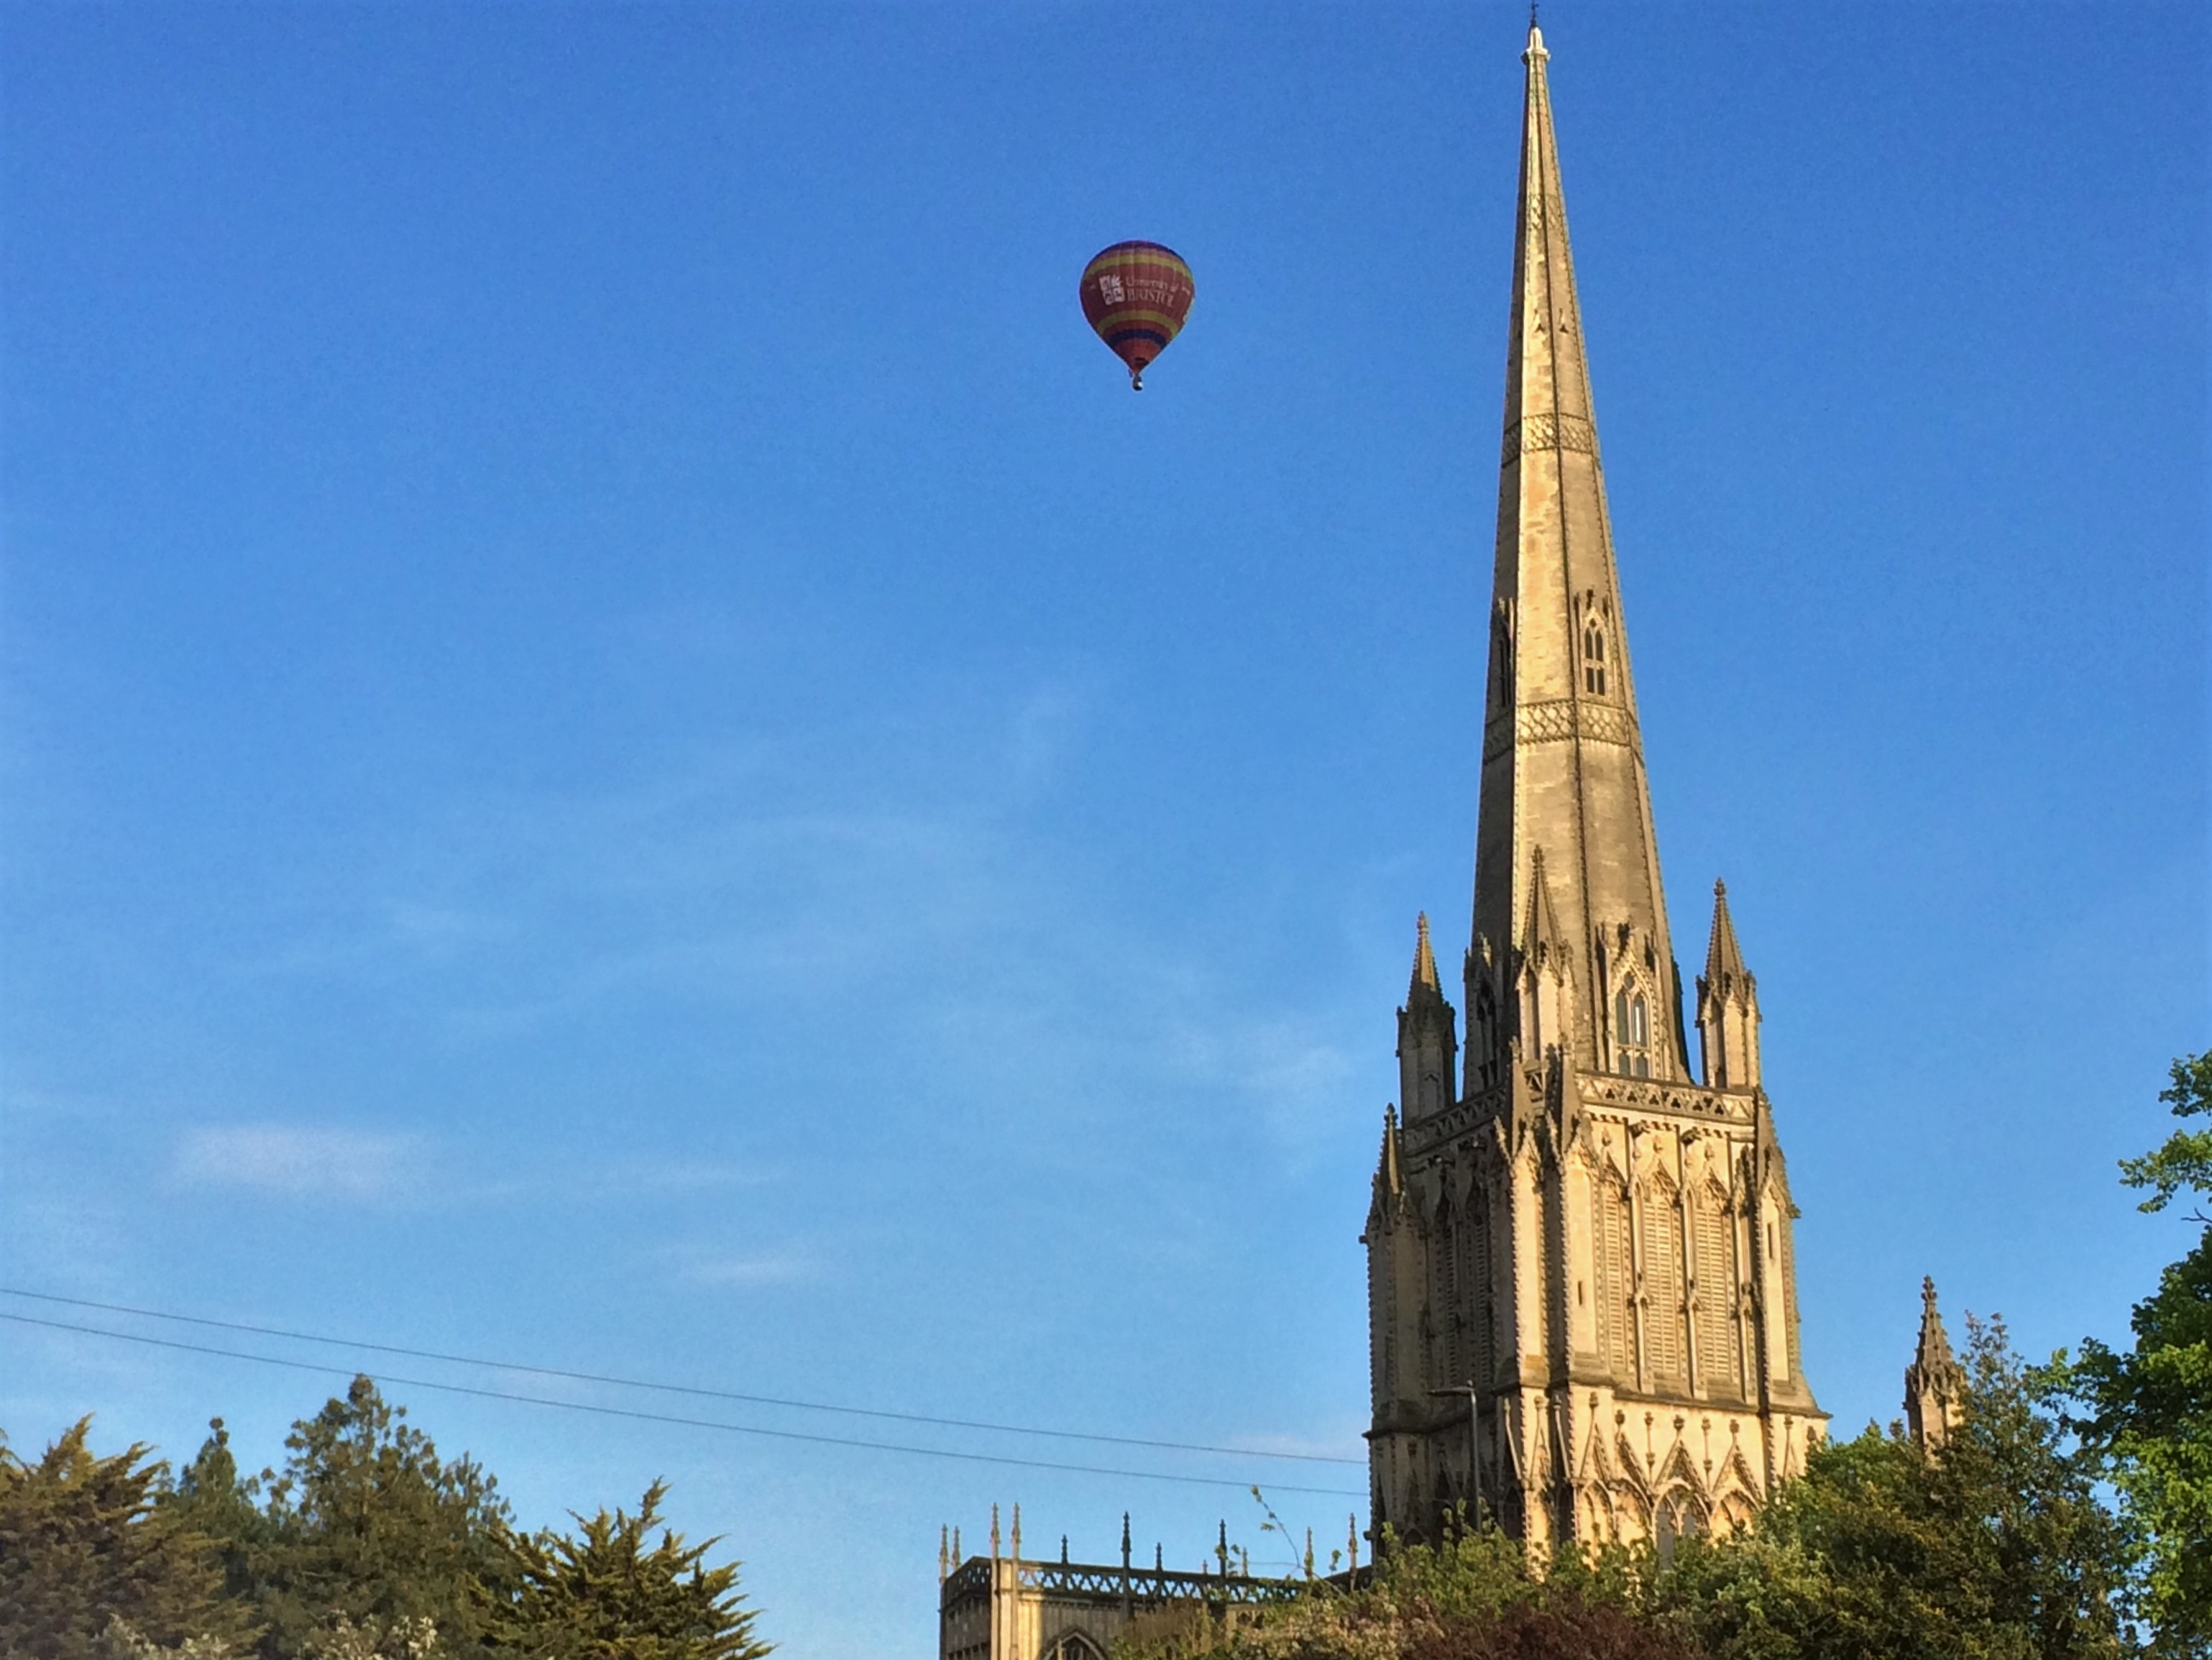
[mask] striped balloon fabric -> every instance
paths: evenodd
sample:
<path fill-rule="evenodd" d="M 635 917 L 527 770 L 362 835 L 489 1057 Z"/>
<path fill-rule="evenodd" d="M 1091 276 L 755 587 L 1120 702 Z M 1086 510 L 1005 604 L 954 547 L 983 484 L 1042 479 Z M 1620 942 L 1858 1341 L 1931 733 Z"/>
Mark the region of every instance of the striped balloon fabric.
<path fill-rule="evenodd" d="M 1194 297 L 1194 279 L 1188 265 L 1172 250 L 1154 242 L 1134 240 L 1118 243 L 1102 251 L 1088 264 L 1080 283 L 1080 298 L 1085 315 L 1095 331 L 1129 368 L 1133 389 L 1142 391 L 1141 373 L 1181 331 Z"/>

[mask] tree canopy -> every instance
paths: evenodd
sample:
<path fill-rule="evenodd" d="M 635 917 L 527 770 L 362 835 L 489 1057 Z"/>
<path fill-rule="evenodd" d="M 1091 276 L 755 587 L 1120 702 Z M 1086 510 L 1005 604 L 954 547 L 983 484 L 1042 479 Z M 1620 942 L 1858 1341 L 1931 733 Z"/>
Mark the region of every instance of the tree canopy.
<path fill-rule="evenodd" d="M 0 1439 L 0 1660 L 758 1660 L 769 1652 L 737 1589 L 738 1564 L 708 1562 L 718 1540 L 691 1545 L 661 1523 L 665 1485 L 653 1483 L 636 1514 L 601 1510 L 576 1535 L 518 1533 L 493 1477 L 466 1455 L 449 1459 L 364 1377 L 291 1430 L 283 1467 L 246 1477 L 239 1470 L 222 1420 L 177 1478 L 142 1444 L 104 1458 L 89 1450 L 90 1420 L 71 1426 L 35 1463 L 21 1460 Z"/>
<path fill-rule="evenodd" d="M 2068 1419 L 2102 1478 L 2111 1483 L 2144 1557 L 2140 1604 L 2156 1655 L 2199 1657 L 2212 1654 L 2212 1221 L 2204 1210 L 2212 1195 L 2212 1128 L 2176 1129 L 2156 1150 L 2122 1164 L 2123 1182 L 2151 1191 L 2140 1208 L 2160 1213 L 2185 1192 L 2194 1195 L 2199 1232 L 2193 1248 L 2162 1272 L 2156 1291 L 2133 1307 L 2133 1347 L 2121 1352 L 2092 1338 L 2084 1341 L 2078 1359 L 2058 1356 L 2045 1377 L 2052 1396 L 2074 1408 Z M 2178 1118 L 2212 1116 L 2212 1051 L 2175 1060 L 2161 1098 Z"/>
<path fill-rule="evenodd" d="M 704 1560 L 718 1540 L 691 1545 L 662 1523 L 659 1509 L 666 1487 L 657 1481 L 646 1490 L 636 1513 L 601 1510 L 590 1519 L 571 1513 L 581 1530 L 573 1537 L 550 1530 L 511 1541 L 519 1576 L 515 1595 L 499 1604 L 491 1623 L 495 1645 L 547 1660 L 760 1660 L 770 1649 L 753 1635 L 754 1613 L 744 1608 L 737 1590 L 738 1564 L 707 1566 Z M 648 1543 L 655 1528 L 662 1529 L 658 1543 Z"/>
<path fill-rule="evenodd" d="M 225 1600 L 214 1542 L 159 1506 L 167 1468 L 141 1444 L 102 1458 L 88 1448 L 89 1419 L 79 1420 L 33 1462 L 24 1461 L 0 1439 L 0 1655 L 38 1656 L 40 1660 L 104 1660 L 110 1626 L 118 1620 L 154 1643 L 176 1646 L 192 1638 L 243 1639 L 252 1627 L 248 1611 Z"/>
<path fill-rule="evenodd" d="M 2120 1602 L 2130 1559 L 2125 1534 L 2097 1492 L 2094 1472 L 1995 1322 L 1970 1322 L 1963 1419 L 1941 1446 L 1925 1450 L 1898 1425 L 1825 1444 L 1742 1531 L 1722 1537 L 1682 1539 L 1665 1561 L 1647 1547 L 1559 1550 L 1539 1573 L 1520 1545 L 1491 1528 L 1469 1529 L 1443 1546 L 1397 1546 L 1383 1554 L 1371 1584 L 1346 1593 L 1318 1583 L 1308 1599 L 1220 1623 L 1164 1621 L 1122 1645 L 1121 1660 L 2103 1660 L 2130 1647 Z"/>

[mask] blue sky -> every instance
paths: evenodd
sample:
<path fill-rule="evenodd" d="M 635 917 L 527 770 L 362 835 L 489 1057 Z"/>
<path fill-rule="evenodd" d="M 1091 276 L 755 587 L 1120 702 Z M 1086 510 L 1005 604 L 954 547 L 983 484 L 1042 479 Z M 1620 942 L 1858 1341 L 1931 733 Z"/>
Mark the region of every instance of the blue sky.
<path fill-rule="evenodd" d="M 1356 1457 L 1366 1402 L 1360 1229 L 1416 909 L 1465 928 L 1521 77 L 1518 6 L 50 6 L 0 9 L 4 564 L 0 566 L 0 1250 L 9 1286 L 396 1343 L 874 1408 Z M 2124 1323 L 2185 1225 L 2135 1215 L 2112 1162 L 2160 1137 L 2166 1061 L 2212 1042 L 2207 1022 L 2207 18 L 2190 5 L 1604 5 L 1547 9 L 1565 179 L 1674 931 L 1692 948 L 1723 874 L 1765 1007 L 1766 1066 L 1797 1193 L 1808 1373 L 1842 1429 L 1894 1414 L 1923 1272 L 2037 1353 Z M 939 1522 L 981 1539 L 992 1500 L 1023 1501 L 1030 1547 L 1106 1555 L 1121 1517 L 1191 1566 L 1223 1517 L 1267 1560 L 1244 1480 L 1331 1541 L 1364 1483 L 1356 1468 L 1141 1453 L 715 1404 L 730 1422 L 1221 1478 L 1218 1488 L 960 1463 L 580 1415 L 393 1386 L 445 1448 L 473 1450 L 535 1523 L 672 1479 L 678 1524 L 728 1537 L 774 1639 L 795 1657 L 926 1652 Z M 0 1328 L 0 1427 L 30 1447 L 80 1414 L 186 1457 L 216 1412 L 258 1463 L 331 1384 L 311 1375 L 13 1326 Z M 1135 398 L 1075 304 L 1084 261 L 1126 236 L 1169 242 L 1197 271 L 1193 321 Z M 392 1365 L 422 1379 L 550 1390 L 465 1368 Z M 216 1342 L 345 1365 L 363 1356 L 234 1337 Z"/>

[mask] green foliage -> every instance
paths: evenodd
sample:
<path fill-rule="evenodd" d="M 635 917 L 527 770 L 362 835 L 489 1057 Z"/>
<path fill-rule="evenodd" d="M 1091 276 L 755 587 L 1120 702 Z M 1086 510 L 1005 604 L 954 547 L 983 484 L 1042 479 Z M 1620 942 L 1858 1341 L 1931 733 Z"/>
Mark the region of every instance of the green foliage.
<path fill-rule="evenodd" d="M 270 1530 L 258 1506 L 258 1482 L 241 1478 L 229 1445 L 228 1432 L 222 1419 L 210 1420 L 210 1434 L 194 1459 L 179 1474 L 174 1487 L 159 1495 L 157 1508 L 171 1522 L 207 1539 L 220 1568 L 223 1593 L 234 1602 L 248 1599 L 253 1584 L 253 1554 L 266 1545 Z"/>
<path fill-rule="evenodd" d="M 2191 1250 L 2162 1272 L 2157 1291 L 2132 1310 L 2133 1350 L 2124 1353 L 2087 1339 L 2077 1361 L 2059 1354 L 2043 1377 L 2052 1397 L 2082 1410 L 2068 1419 L 2098 1471 L 2119 1493 L 2124 1513 L 2144 1548 L 2145 1572 L 2140 1605 L 2153 1630 L 2153 1652 L 2197 1660 L 2212 1653 L 2212 1225 L 2206 1226 Z M 2212 1128 L 2175 1131 L 2158 1150 L 2122 1164 L 2124 1182 L 2153 1192 L 2140 1208 L 2157 1213 L 2186 1188 L 2201 1201 L 2212 1195 Z M 2160 1096 L 2180 1118 L 2212 1114 L 2212 1051 L 2173 1061 L 2170 1085 Z"/>
<path fill-rule="evenodd" d="M 2191 1189 L 2202 1199 L 2212 1195 L 2212 1128 L 2198 1130 L 2176 1130 L 2160 1146 L 2142 1158 L 2122 1161 L 2123 1180 L 2127 1185 L 2154 1190 L 2140 1207 L 2151 1213 L 2162 1210 L 2184 1187 Z M 2169 1086 L 2159 1094 L 2177 1118 L 2212 1113 L 2212 1050 L 2195 1056 L 2184 1056 L 2171 1063 Z"/>
<path fill-rule="evenodd" d="M 1494 1529 L 1463 1529 L 1442 1545 L 1387 1548 L 1372 1582 L 1349 1594 L 1322 1582 L 1297 1603 L 1212 1620 L 1200 1613 L 1161 1619 L 1117 1649 L 1121 1660 L 2121 1660 L 2127 1645 L 2116 1604 L 2128 1561 L 2127 1542 L 2114 1517 L 2099 1502 L 2091 1465 L 2071 1447 L 1997 1323 L 1970 1321 L 1963 1420 L 1932 1453 L 1893 1426 L 1816 1449 L 1802 1478 L 1784 1487 L 1747 1529 L 1722 1539 L 1685 1538 L 1663 1565 L 1647 1548 L 1556 1550 L 1540 1570 L 1519 1545 Z"/>
<path fill-rule="evenodd" d="M 1490 1620 L 1439 1627 L 1425 1632 L 1407 1645 L 1404 1660 L 1705 1660 L 1701 1655 L 1674 1632 L 1608 1602 L 1584 1602 L 1571 1596 L 1559 1596 L 1541 1603 L 1516 1603 Z"/>
<path fill-rule="evenodd" d="M 646 1490 L 636 1514 L 601 1510 L 590 1520 L 574 1514 L 581 1533 L 570 1537 L 550 1530 L 510 1541 L 520 1568 L 518 1591 L 491 1616 L 492 1639 L 497 1646 L 543 1660 L 760 1660 L 770 1649 L 753 1635 L 754 1612 L 741 1607 L 735 1563 L 709 1568 L 704 1560 L 717 1541 L 692 1545 L 663 1525 L 659 1508 L 667 1489 L 658 1481 Z M 649 1541 L 655 1528 L 662 1529 L 658 1543 Z"/>
<path fill-rule="evenodd" d="M 1460 1526 L 1446 1543 L 1401 1545 L 1389 1540 L 1373 1576 L 1351 1591 L 1316 1580 L 1310 1595 L 1284 1605 L 1228 1610 L 1217 1620 L 1193 1605 L 1165 1611 L 1140 1624 L 1115 1649 L 1116 1660 L 1699 1660 L 1680 1633 L 1639 1616 L 1637 1610 L 1652 1566 L 1648 1553 L 1619 1549 L 1587 1553 L 1562 1550 L 1538 1573 L 1521 1545 L 1494 1528 Z"/>
<path fill-rule="evenodd" d="M 124 1619 L 112 1616 L 100 1635 L 95 1651 L 102 1660 L 237 1660 L 232 1645 L 219 1638 L 192 1636 L 176 1646 L 165 1646 L 154 1642 Z"/>
<path fill-rule="evenodd" d="M 405 1644 L 428 1620 L 453 1656 L 475 1651 L 486 1595 L 497 1596 L 511 1584 L 514 1564 L 507 1546 L 508 1512 L 493 1479 L 469 1457 L 441 1460 L 429 1436 L 405 1423 L 405 1410 L 386 1402 L 371 1379 L 362 1376 L 314 1417 L 295 1425 L 283 1473 L 264 1473 L 269 1495 L 264 1510 L 230 1543 L 246 1565 L 251 1596 L 269 1622 L 263 1652 L 274 1660 L 305 1655 L 314 1640 L 334 1641 L 341 1621 L 374 1645 Z M 204 1450 L 211 1505 L 237 1507 L 220 1496 L 222 1462 Z"/>
<path fill-rule="evenodd" d="M 364 1377 L 292 1430 L 283 1470 L 242 1476 L 222 1420 L 173 1486 L 143 1445 L 102 1460 L 87 1448 L 88 1421 L 76 1425 L 34 1465 L 17 1460 L 0 1436 L 0 1660 L 240 1660 L 256 1645 L 263 1660 L 760 1660 L 769 1652 L 737 1589 L 738 1565 L 707 1565 L 716 1540 L 693 1546 L 662 1524 L 663 1483 L 649 1487 L 636 1514 L 601 1510 L 574 1535 L 517 1535 L 492 1478 L 468 1456 L 448 1460 Z"/>
<path fill-rule="evenodd" d="M 2089 1468 L 2068 1451 L 2059 1422 L 2039 1407 L 2033 1382 L 2007 1342 L 2002 1323 L 1971 1321 L 1965 1417 L 1940 1448 L 1927 1453 L 1893 1426 L 1815 1450 L 1803 1478 L 1780 1490 L 1743 1539 L 1685 1541 L 1654 1588 L 1653 1609 L 1726 1660 L 2098 1660 L 2124 1649 L 2115 1601 L 2123 1583 L 2127 1548 L 2118 1523 L 2098 1501 Z"/>
<path fill-rule="evenodd" d="M 199 1653 L 247 1633 L 247 1621 L 220 1596 L 221 1575 L 208 1540 L 156 1507 L 167 1470 L 142 1444 L 105 1459 L 89 1450 L 88 1418 L 75 1424 L 35 1462 L 25 1462 L 0 1442 L 0 1655 L 50 1660 L 102 1660 L 136 1644 L 168 1649 L 198 1639 Z"/>
<path fill-rule="evenodd" d="M 436 1622 L 425 1616 L 407 1616 L 369 1620 L 358 1626 L 343 1614 L 332 1614 L 305 1640 L 303 1660 L 435 1660 L 441 1651 Z"/>

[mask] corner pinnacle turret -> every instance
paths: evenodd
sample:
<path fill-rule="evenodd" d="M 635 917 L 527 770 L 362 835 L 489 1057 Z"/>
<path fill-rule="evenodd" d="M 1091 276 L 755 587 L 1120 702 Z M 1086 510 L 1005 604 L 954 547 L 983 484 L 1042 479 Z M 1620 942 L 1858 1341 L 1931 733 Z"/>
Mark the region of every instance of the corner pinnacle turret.
<path fill-rule="evenodd" d="M 1939 1310 L 1933 1277 L 1923 1278 L 1923 1310 L 1915 1357 L 1905 1373 L 1905 1407 L 1910 1435 L 1925 1449 L 1941 1445 L 1958 1424 L 1963 1412 L 1966 1383 L 1966 1372 L 1954 1357 Z"/>
<path fill-rule="evenodd" d="M 1423 912 L 1417 915 L 1417 940 L 1409 990 L 1413 994 L 1423 990 L 1441 993 L 1440 982 L 1434 959 L 1426 915 Z"/>
<path fill-rule="evenodd" d="M 1457 1038 L 1455 1011 L 1443 995 L 1424 912 L 1417 920 L 1417 938 L 1407 1001 L 1400 1012 L 1398 1052 L 1401 1062 L 1401 1104 L 1407 1123 L 1430 1116 L 1452 1099 Z"/>
<path fill-rule="evenodd" d="M 1727 978 L 1745 976 L 1746 970 L 1726 899 L 1725 882 L 1717 879 L 1714 888 L 1715 908 L 1710 935 L 1706 973 L 1707 979 L 1718 982 Z"/>
<path fill-rule="evenodd" d="M 1706 967 L 1696 983 L 1698 1026 L 1705 1082 L 1712 1088 L 1741 1091 L 1756 1089 L 1759 1083 L 1759 1017 L 1755 977 L 1747 970 L 1727 903 L 1725 884 L 1717 880 Z"/>

